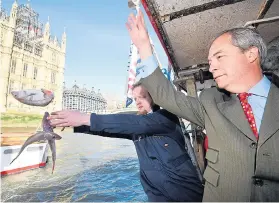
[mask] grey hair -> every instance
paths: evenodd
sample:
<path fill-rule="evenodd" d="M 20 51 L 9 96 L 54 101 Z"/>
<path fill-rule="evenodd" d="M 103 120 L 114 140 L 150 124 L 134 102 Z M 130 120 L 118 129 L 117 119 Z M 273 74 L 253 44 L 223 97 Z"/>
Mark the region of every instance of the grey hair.
<path fill-rule="evenodd" d="M 260 64 L 262 65 L 267 55 L 267 47 L 263 39 L 257 30 L 253 28 L 245 28 L 241 27 L 239 28 L 235 28 L 227 30 L 224 31 L 217 35 L 217 36 L 214 40 L 224 34 L 228 34 L 231 36 L 232 42 L 233 45 L 241 49 L 243 52 L 247 50 L 252 47 L 254 47 L 258 48 L 260 59 Z"/>
<path fill-rule="evenodd" d="M 265 59 L 263 66 L 263 70 L 265 71 L 272 72 L 276 72 L 274 71 L 279 70 L 279 36 L 278 36 L 269 43 L 267 47 L 267 57 Z"/>

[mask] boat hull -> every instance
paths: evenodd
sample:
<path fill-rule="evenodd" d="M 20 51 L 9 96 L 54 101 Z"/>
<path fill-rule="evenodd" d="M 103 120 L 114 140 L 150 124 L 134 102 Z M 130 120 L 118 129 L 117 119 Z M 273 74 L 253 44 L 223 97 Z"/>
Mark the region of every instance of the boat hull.
<path fill-rule="evenodd" d="M 17 155 L 22 145 L 5 146 L 1 146 L 1 176 L 3 176 L 18 173 L 29 170 L 37 168 L 44 167 L 46 164 L 47 160 L 48 144 L 46 143 L 35 143 L 37 144 L 32 144 L 26 147 L 19 157 L 11 164 L 10 163 Z"/>

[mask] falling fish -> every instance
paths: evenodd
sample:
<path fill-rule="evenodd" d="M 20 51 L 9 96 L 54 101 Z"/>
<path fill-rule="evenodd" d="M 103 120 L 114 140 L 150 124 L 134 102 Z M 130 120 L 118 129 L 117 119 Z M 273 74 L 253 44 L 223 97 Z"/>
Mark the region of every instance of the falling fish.
<path fill-rule="evenodd" d="M 12 161 L 10 164 L 12 164 L 19 156 L 26 147 L 31 144 L 42 140 L 47 140 L 51 150 L 52 154 L 52 159 L 53 163 L 52 172 L 53 173 L 55 165 L 56 155 L 56 149 L 55 140 L 60 140 L 62 137 L 57 134 L 53 132 L 53 129 L 48 119 L 47 118 L 49 117 L 49 113 L 47 112 L 46 111 L 42 120 L 42 125 L 43 131 L 38 132 L 27 139 L 21 148 L 18 154 Z"/>
<path fill-rule="evenodd" d="M 11 93 L 15 99 L 22 103 L 33 106 L 47 106 L 54 98 L 54 93 L 51 91 L 44 89 L 30 89 L 26 90 L 12 91 Z"/>

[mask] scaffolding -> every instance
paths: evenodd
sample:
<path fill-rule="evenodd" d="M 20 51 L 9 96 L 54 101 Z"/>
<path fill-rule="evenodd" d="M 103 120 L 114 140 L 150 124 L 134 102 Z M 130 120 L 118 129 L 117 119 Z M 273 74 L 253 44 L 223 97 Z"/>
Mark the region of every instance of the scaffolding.
<path fill-rule="evenodd" d="M 32 52 L 34 51 L 35 54 L 41 56 L 42 52 L 43 44 L 43 25 L 44 24 L 39 21 L 39 14 L 33 10 L 30 6 L 29 1 L 27 4 L 23 4 L 17 7 L 17 16 L 15 28 L 14 43 L 14 45 L 27 51 Z"/>
<path fill-rule="evenodd" d="M 2 1 L 0 0 L 0 20 L 8 20 L 9 18 L 9 17 L 6 11 L 4 11 L 6 10 L 2 8 Z"/>

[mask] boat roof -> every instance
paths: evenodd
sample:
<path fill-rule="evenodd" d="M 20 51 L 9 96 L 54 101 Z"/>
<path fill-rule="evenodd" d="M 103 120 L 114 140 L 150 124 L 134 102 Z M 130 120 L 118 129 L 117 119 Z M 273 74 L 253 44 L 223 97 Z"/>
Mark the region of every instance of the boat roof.
<path fill-rule="evenodd" d="M 247 22 L 259 19 L 279 16 L 279 0 L 191 0 L 142 0 L 142 4 L 162 44 L 163 45 L 176 73 L 180 70 L 189 68 L 198 64 L 207 64 L 207 58 L 208 50 L 212 40 L 218 33 L 231 28 L 244 26 Z M 267 43 L 267 44 L 275 38 L 279 36 L 279 20 L 267 23 L 258 25 L 257 29 Z"/>

